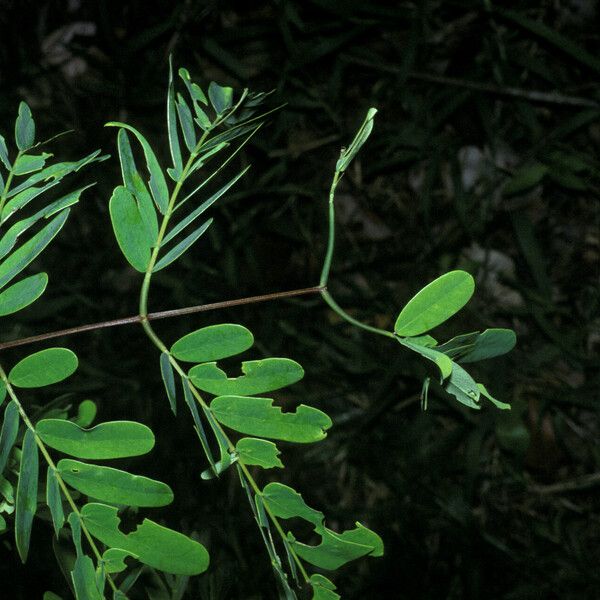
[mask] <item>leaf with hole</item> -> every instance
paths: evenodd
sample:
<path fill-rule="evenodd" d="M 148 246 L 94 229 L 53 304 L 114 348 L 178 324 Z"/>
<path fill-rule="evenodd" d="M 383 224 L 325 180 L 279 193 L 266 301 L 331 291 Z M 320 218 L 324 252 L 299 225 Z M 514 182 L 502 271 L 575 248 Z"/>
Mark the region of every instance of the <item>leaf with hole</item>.
<path fill-rule="evenodd" d="M 290 487 L 276 482 L 268 484 L 263 490 L 262 494 L 270 509 L 275 516 L 285 519 L 296 517 L 301 518 L 313 524 L 317 529 L 322 527 L 324 519 L 324 514 L 320 511 L 310 508 L 305 502 L 300 494 Z"/>
<path fill-rule="evenodd" d="M 37 510 L 38 470 L 38 450 L 33 431 L 27 429 L 24 437 L 21 457 L 16 499 L 15 516 L 15 541 L 20 558 L 25 564 L 28 554 L 33 520 Z"/>
<path fill-rule="evenodd" d="M 266 359 L 242 362 L 242 376 L 235 378 L 228 378 L 225 372 L 218 368 L 215 361 L 195 366 L 189 371 L 189 376 L 193 384 L 201 390 L 217 395 L 241 395 L 248 396 L 273 391 L 288 386 L 302 379 L 304 372 L 303 368 L 295 361 L 285 358 L 268 358 Z"/>
<path fill-rule="evenodd" d="M 182 534 L 166 528 L 147 519 L 132 532 L 128 534 L 123 533 L 119 528 L 120 522 L 116 508 L 98 503 L 88 503 L 81 510 L 83 521 L 90 533 L 104 544 L 110 547 L 125 550 L 136 556 L 139 561 L 151 567 L 168 573 L 184 575 L 196 575 L 205 571 L 209 564 L 209 556 L 204 546 Z"/>
<path fill-rule="evenodd" d="M 78 366 L 78 358 L 71 350 L 64 348 L 50 348 L 30 355 L 19 362 L 9 373 L 9 380 L 13 386 L 24 388 L 35 388 L 50 385 L 64 380 L 74 373 Z"/>
<path fill-rule="evenodd" d="M 397 335 L 407 337 L 420 335 L 432 329 L 442 323 L 455 314 L 468 302 L 474 291 L 474 279 L 469 273 L 457 270 L 444 274 L 426 286 L 413 297 L 401 311 L 396 321 L 394 330 Z"/>
<path fill-rule="evenodd" d="M 18 112 L 18 116 L 15 125 L 15 139 L 17 147 L 20 151 L 25 151 L 33 145 L 35 140 L 35 125 L 30 108 L 25 102 L 20 102 Z"/>
<path fill-rule="evenodd" d="M 12 285 L 0 293 L 0 316 L 4 316 L 15 313 L 36 301 L 45 291 L 48 281 L 48 277 L 46 273 L 39 273 L 39 274 L 28 277 Z"/>
<path fill-rule="evenodd" d="M 149 186 L 155 203 L 161 213 L 165 214 L 167 210 L 169 198 L 169 193 L 165 178 L 155 154 L 150 145 L 143 135 L 134 128 L 126 124 L 118 122 L 110 122 L 105 125 L 123 128 L 131 132 L 139 141 L 144 153 L 148 170 L 150 174 Z"/>
<path fill-rule="evenodd" d="M 0 265 L 0 289 L 9 282 L 32 262 L 45 248 L 60 230 L 68 217 L 69 213 L 69 208 L 59 214 L 47 225 L 30 239 L 22 245 L 4 260 Z"/>
<path fill-rule="evenodd" d="M 69 459 L 61 459 L 57 466 L 59 474 L 65 482 L 83 494 L 98 500 L 131 506 L 142 507 L 156 507 L 168 505 L 173 501 L 173 492 L 168 485 L 152 479 L 109 467 L 88 464 Z"/>
<path fill-rule="evenodd" d="M 259 466 L 264 469 L 279 467 L 280 469 L 284 466 L 279 457 L 281 453 L 273 442 L 266 440 L 245 437 L 239 440 L 236 445 L 236 451 L 239 455 L 239 459 L 243 464 L 250 465 Z"/>
<path fill-rule="evenodd" d="M 320 574 L 312 574 L 309 580 L 313 593 L 312 600 L 340 600 L 341 596 L 335 592 L 336 586 L 327 578 Z"/>
<path fill-rule="evenodd" d="M 146 223 L 132 194 L 124 186 L 119 186 L 114 189 L 109 206 L 110 214 L 114 232 L 121 251 L 133 268 L 140 272 L 144 273 L 150 261 L 153 241 L 150 237 Z"/>
<path fill-rule="evenodd" d="M 335 570 L 353 560 L 366 556 L 379 557 L 383 555 L 383 542 L 377 534 L 357 522 L 355 529 L 346 531 L 340 534 L 334 532 L 324 527 L 318 532 L 321 536 L 321 543 L 316 546 L 307 545 L 297 541 L 289 533 L 288 535 L 291 545 L 300 558 L 313 565 L 325 570 Z"/>
<path fill-rule="evenodd" d="M 280 407 L 273 406 L 273 399 L 242 396 L 221 396 L 214 399 L 210 405 L 211 411 L 220 423 L 236 431 L 249 435 L 299 443 L 310 443 L 322 440 L 326 437 L 326 432 L 332 425 L 331 419 L 320 410 L 304 405 L 299 405 L 295 412 L 282 412 Z"/>
<path fill-rule="evenodd" d="M 173 344 L 170 351 L 174 357 L 182 361 L 202 363 L 219 360 L 230 357 L 243 352 L 251 347 L 254 342 L 253 334 L 245 327 L 235 324 L 218 324 L 202 328 L 186 335 Z"/>
<path fill-rule="evenodd" d="M 101 423 L 89 429 L 84 429 L 75 423 L 70 421 L 59 419 L 45 419 L 38 422 L 36 426 L 36 432 L 45 444 L 56 450 L 81 459 L 114 459 L 130 457 L 146 454 L 154 447 L 155 439 L 152 430 L 141 423 L 129 421 L 115 421 Z"/>
<path fill-rule="evenodd" d="M 7 405 L 4 412 L 4 417 L 0 434 L 0 476 L 4 471 L 9 458 L 10 452 L 16 440 L 19 431 L 20 417 L 18 408 L 15 402 L 11 401 Z"/>

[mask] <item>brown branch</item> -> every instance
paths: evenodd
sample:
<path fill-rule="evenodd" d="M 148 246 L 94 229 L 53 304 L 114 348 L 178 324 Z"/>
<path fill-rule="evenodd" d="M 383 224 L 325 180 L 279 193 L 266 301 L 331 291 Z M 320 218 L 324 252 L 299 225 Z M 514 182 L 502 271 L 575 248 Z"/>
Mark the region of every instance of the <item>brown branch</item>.
<path fill-rule="evenodd" d="M 188 307 L 151 313 L 146 316 L 147 320 L 156 320 L 237 306 L 293 297 L 321 292 L 326 288 L 319 286 L 260 295 Z M 128 317 L 73 327 L 7 342 L 0 343 L 0 350 L 26 345 L 59 337 L 77 334 L 85 332 L 136 323 L 141 323 L 143 319 L 138 315 Z"/>

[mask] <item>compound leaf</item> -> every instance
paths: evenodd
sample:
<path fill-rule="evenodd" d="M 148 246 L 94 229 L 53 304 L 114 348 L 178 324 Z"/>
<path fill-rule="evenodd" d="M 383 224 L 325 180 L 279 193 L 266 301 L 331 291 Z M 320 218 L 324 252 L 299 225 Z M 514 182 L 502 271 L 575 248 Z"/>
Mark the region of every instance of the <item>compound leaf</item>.
<path fill-rule="evenodd" d="M 173 492 L 167 484 L 141 476 L 131 474 L 127 472 L 109 467 L 88 464 L 69 459 L 61 459 L 57 466 L 58 471 L 65 482 L 82 493 L 95 499 L 118 504 L 141 507 L 155 507 L 169 505 L 173 500 Z"/>
<path fill-rule="evenodd" d="M 24 436 L 17 489 L 15 516 L 15 539 L 18 552 L 22 562 L 26 562 L 28 554 L 33 520 L 37 509 L 38 471 L 38 449 L 33 431 L 28 428 Z"/>
<path fill-rule="evenodd" d="M 33 303 L 44 293 L 48 282 L 48 277 L 46 273 L 39 273 L 19 281 L 0 293 L 0 316 L 4 316 L 15 313 Z"/>
<path fill-rule="evenodd" d="M 279 458 L 280 452 L 275 444 L 269 441 L 255 438 L 250 438 L 246 437 L 239 440 L 236 445 L 236 450 L 239 456 L 239 460 L 246 465 L 254 465 L 266 469 L 277 467 L 283 468 L 283 464 Z"/>
<path fill-rule="evenodd" d="M 78 366 L 77 356 L 70 350 L 65 348 L 49 348 L 30 355 L 19 362 L 9 373 L 9 380 L 14 386 L 22 388 L 35 388 L 50 385 L 62 381 L 74 373 Z"/>
<path fill-rule="evenodd" d="M 116 508 L 98 503 L 89 503 L 84 506 L 81 512 L 83 521 L 91 534 L 107 546 L 124 550 L 136 556 L 139 561 L 153 568 L 169 573 L 181 575 L 194 575 L 202 573 L 209 567 L 209 556 L 204 546 L 182 534 L 169 529 L 147 519 L 134 531 L 125 535 L 119 528 L 120 522 Z"/>
<path fill-rule="evenodd" d="M 415 295 L 400 312 L 395 324 L 395 333 L 400 336 L 415 336 L 425 333 L 445 321 L 456 313 L 468 302 L 474 291 L 474 279 L 469 273 L 457 270 L 444 274 L 426 286 Z"/>
<path fill-rule="evenodd" d="M 186 335 L 173 344 L 171 354 L 180 360 L 199 363 L 220 360 L 243 352 L 251 347 L 254 342 L 253 334 L 246 328 L 237 324 L 218 324 L 199 329 Z"/>
<path fill-rule="evenodd" d="M 292 384 L 302 379 L 304 372 L 303 368 L 295 361 L 285 358 L 269 358 L 260 360 L 242 362 L 242 376 L 235 378 L 227 378 L 226 373 L 217 367 L 216 362 L 211 362 L 195 366 L 190 370 L 189 375 L 195 386 L 202 390 L 215 395 L 235 395 L 246 396 L 273 391 Z"/>
<path fill-rule="evenodd" d="M 310 443 L 325 439 L 327 430 L 332 426 L 331 420 L 326 414 L 319 410 L 305 405 L 299 405 L 295 413 L 283 413 L 280 408 L 272 405 L 273 399 L 242 396 L 220 396 L 213 400 L 210 407 L 212 412 L 217 420 L 224 425 L 241 433 L 292 442 L 303 443 Z"/>
<path fill-rule="evenodd" d="M 119 186 L 114 189 L 109 206 L 110 214 L 114 232 L 121 251 L 129 263 L 138 271 L 144 273 L 150 261 L 152 242 L 147 225 L 133 196 L 125 187 Z"/>
<path fill-rule="evenodd" d="M 72 421 L 60 419 L 45 419 L 38 422 L 36 426 L 36 431 L 45 444 L 63 453 L 83 459 L 115 459 L 142 455 L 148 453 L 154 446 L 155 440 L 152 430 L 141 423 L 129 421 L 117 421 L 101 423 L 89 429 L 84 429 Z"/>

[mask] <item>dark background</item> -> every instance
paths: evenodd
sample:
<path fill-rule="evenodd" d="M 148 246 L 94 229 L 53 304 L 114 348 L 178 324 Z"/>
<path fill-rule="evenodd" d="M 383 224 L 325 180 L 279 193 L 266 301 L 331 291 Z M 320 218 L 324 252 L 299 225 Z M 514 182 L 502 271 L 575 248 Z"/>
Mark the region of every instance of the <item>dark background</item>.
<path fill-rule="evenodd" d="M 150 311 L 316 285 L 324 252 L 327 191 L 340 147 L 349 142 L 370 105 L 379 109 L 372 136 L 340 187 L 338 198 L 338 244 L 329 285 L 334 297 L 356 317 L 388 329 L 411 294 L 452 267 L 474 273 L 479 288 L 465 311 L 441 328 L 439 338 L 493 326 L 513 327 L 520 338 L 510 356 L 478 364 L 473 371 L 495 396 L 512 404 L 513 410 L 470 412 L 433 387 L 428 412 L 421 412 L 418 396 L 427 365 L 392 342 L 349 327 L 313 296 L 164 321 L 156 329 L 169 342 L 207 323 L 233 321 L 250 326 L 257 340 L 256 354 L 293 357 L 306 367 L 306 380 L 277 396 L 284 401 L 301 401 L 327 411 L 336 423 L 324 443 L 284 447 L 285 472 L 257 474 L 261 484 L 276 477 L 300 490 L 309 504 L 323 510 L 332 529 L 350 528 L 357 519 L 380 533 L 387 547 L 384 559 L 361 559 L 333 576 L 344 598 L 552 598 L 600 598 L 599 289 L 600 69 L 597 3 L 590 0 L 533 2 L 371 2 L 323 0 L 255 2 L 5 1 L 0 2 L 0 131 L 11 138 L 18 102 L 24 98 L 32 108 L 41 139 L 69 128 L 76 132 L 52 144 L 58 159 L 78 158 L 98 147 L 115 155 L 115 130 L 102 128 L 106 120 L 124 120 L 141 129 L 167 164 L 165 101 L 169 53 L 203 85 L 212 81 L 258 91 L 276 89 L 271 105 L 287 102 L 237 162 L 254 164 L 249 173 L 215 210 L 211 232 L 176 265 L 155 277 Z M 58 340 L 77 351 L 82 367 L 67 385 L 24 398 L 29 405 L 43 404 L 59 393 L 73 393 L 72 404 L 91 397 L 99 404 L 99 419 L 134 418 L 151 425 L 159 439 L 151 460 L 132 463 L 143 473 L 164 479 L 175 489 L 175 504 L 151 517 L 200 537 L 211 553 L 211 570 L 190 582 L 189 598 L 275 598 L 275 583 L 250 512 L 234 476 L 203 483 L 198 475 L 206 467 L 187 414 L 172 418 L 162 387 L 156 352 L 137 326 Z M 43 299 L 15 320 L 2 320 L 1 341 L 135 313 L 140 277 L 126 266 L 111 233 L 107 205 L 113 187 L 121 181 L 115 157 L 80 174 L 98 182 L 75 210 L 63 232 L 42 257 L 51 282 Z M 21 567 L 9 536 L 1 536 L 0 573 L 5 598 L 33 598 L 46 589 L 68 595 L 51 550 L 51 528 L 37 524 L 28 565 Z M 2 361 L 12 365 L 30 349 L 4 351 Z"/>

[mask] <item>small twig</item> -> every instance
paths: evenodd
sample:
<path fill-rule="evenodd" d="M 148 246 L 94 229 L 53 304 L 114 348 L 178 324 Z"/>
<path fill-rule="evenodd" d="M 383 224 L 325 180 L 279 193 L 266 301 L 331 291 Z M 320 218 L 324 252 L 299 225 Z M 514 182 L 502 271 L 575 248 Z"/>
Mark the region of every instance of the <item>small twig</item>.
<path fill-rule="evenodd" d="M 481 92 L 526 99 L 533 102 L 599 108 L 600 103 L 591 99 L 567 95 L 556 92 L 546 92 L 507 86 L 502 86 L 467 80 L 431 74 L 410 72 L 407 76 L 412 79 L 424 81 L 468 89 Z M 401 73 L 401 68 L 383 63 L 376 63 L 353 56 L 346 56 L 347 60 L 352 63 L 390 73 Z"/>
<path fill-rule="evenodd" d="M 149 320 L 157 320 L 236 306 L 292 297 L 322 292 L 325 288 L 321 286 L 312 287 L 260 295 L 176 309 L 149 313 L 145 319 Z M 59 337 L 77 334 L 85 332 L 142 322 L 143 318 L 139 315 L 78 326 L 37 335 L 12 341 L 0 343 L 0 350 L 26 345 Z"/>

